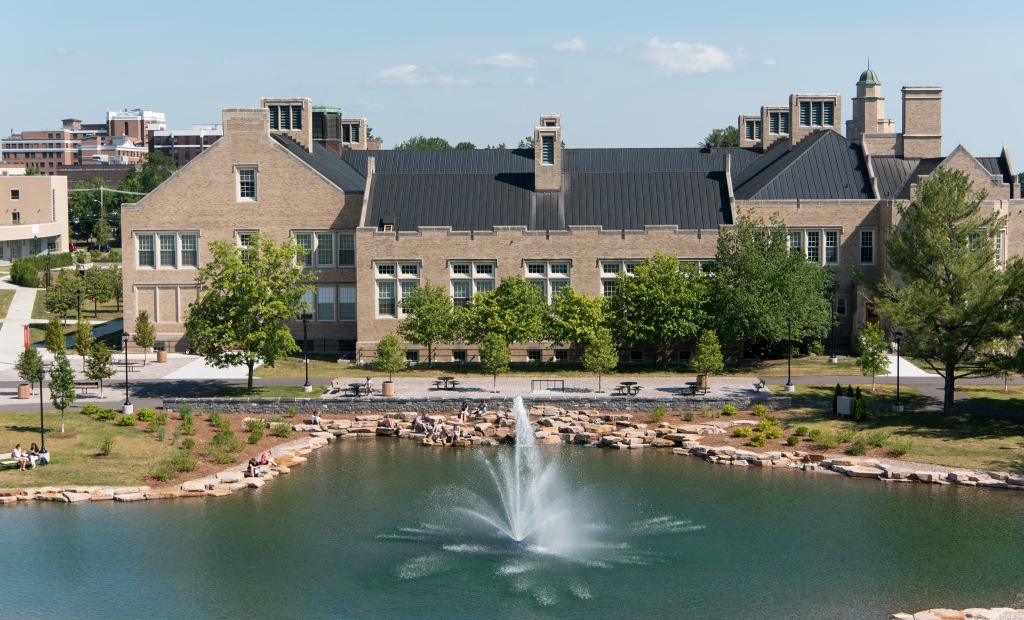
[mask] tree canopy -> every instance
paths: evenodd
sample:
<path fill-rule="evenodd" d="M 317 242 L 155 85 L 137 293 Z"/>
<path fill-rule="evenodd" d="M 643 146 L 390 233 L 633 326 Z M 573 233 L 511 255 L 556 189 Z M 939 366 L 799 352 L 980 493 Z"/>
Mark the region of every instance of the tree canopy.
<path fill-rule="evenodd" d="M 511 358 L 508 343 L 501 334 L 496 332 L 486 334 L 481 341 L 479 347 L 480 364 L 482 369 L 493 376 L 492 390 L 496 392 L 496 379 L 498 374 L 508 371 Z"/>
<path fill-rule="evenodd" d="M 252 391 L 253 371 L 257 362 L 273 366 L 277 359 L 299 349 L 285 322 L 298 316 L 303 310 L 302 296 L 312 289 L 305 281 L 313 275 L 304 272 L 300 258 L 306 251 L 289 240 L 278 246 L 268 237 L 256 234 L 245 251 L 231 242 L 215 241 L 210 244 L 212 260 L 199 270 L 196 281 L 199 292 L 198 300 L 189 308 L 185 325 L 187 337 L 193 341 L 195 349 L 207 358 L 208 363 L 219 368 L 243 364 L 248 367 L 248 389 Z"/>
<path fill-rule="evenodd" d="M 739 145 L 739 140 L 737 127 L 731 125 L 724 128 L 714 128 L 698 145 L 703 148 L 720 147 L 735 147 Z"/>
<path fill-rule="evenodd" d="M 597 374 L 599 380 L 598 391 L 601 392 L 601 378 L 603 374 L 607 374 L 614 371 L 619 361 L 618 351 L 614 342 L 611 330 L 606 327 L 600 327 L 594 331 L 588 340 L 582 358 L 582 364 L 585 370 Z"/>
<path fill-rule="evenodd" d="M 428 367 L 432 367 L 435 346 L 439 344 L 453 342 L 456 336 L 456 316 L 455 307 L 451 298 L 444 287 L 431 285 L 428 279 L 424 284 L 413 288 L 410 292 L 404 295 L 400 303 L 406 317 L 399 325 L 399 334 L 409 342 L 427 347 Z"/>
<path fill-rule="evenodd" d="M 144 361 L 146 358 L 146 353 L 150 347 L 155 346 L 156 336 L 155 326 L 150 320 L 148 311 L 144 310 L 140 310 L 135 322 L 134 331 L 132 335 L 132 340 L 135 344 L 143 349 L 144 355 Z"/>
<path fill-rule="evenodd" d="M 376 355 L 373 365 L 374 370 L 387 373 L 389 376 L 389 381 L 393 381 L 393 374 L 406 368 L 408 365 L 400 338 L 395 334 L 387 334 L 378 342 Z"/>
<path fill-rule="evenodd" d="M 467 304 L 465 316 L 465 329 L 468 339 L 472 342 L 480 342 L 487 334 L 494 333 L 501 335 L 506 344 L 517 342 L 533 342 L 545 339 L 545 324 L 548 319 L 549 308 L 539 290 L 521 275 L 503 277 L 499 286 L 490 292 L 476 294 Z"/>
<path fill-rule="evenodd" d="M 751 344 L 768 345 L 780 342 L 788 337 L 786 318 L 793 317 L 793 340 L 821 339 L 827 335 L 831 321 L 830 297 L 833 278 L 830 270 L 807 260 L 802 253 L 789 250 L 787 228 L 774 217 L 769 224 L 748 214 L 741 214 L 733 228 L 723 228 L 719 233 L 714 270 L 711 314 L 717 332 L 724 340 L 738 342 L 742 358 Z"/>
<path fill-rule="evenodd" d="M 636 266 L 632 274 L 620 272 L 616 281 L 617 290 L 611 299 L 611 310 L 619 341 L 656 347 L 663 364 L 667 365 L 669 352 L 673 345 L 695 336 L 705 320 L 704 308 L 708 293 L 706 281 L 692 265 L 681 265 L 676 257 L 666 255 L 656 250 L 655 255 Z"/>
<path fill-rule="evenodd" d="M 930 179 L 923 178 L 911 203 L 896 206 L 900 224 L 892 232 L 886 246 L 889 266 L 900 275 L 899 279 L 883 278 L 875 287 L 877 310 L 889 327 L 903 331 L 903 347 L 907 353 L 922 360 L 944 379 L 944 415 L 952 415 L 953 410 L 956 379 L 988 373 L 988 360 L 999 342 L 1020 337 L 1022 326 L 1020 301 L 1024 292 L 1024 269 L 1018 257 L 1003 261 L 996 253 L 994 237 L 1006 227 L 1007 217 L 995 212 L 981 213 L 985 192 L 975 190 L 969 177 L 960 171 L 940 167 Z"/>
<path fill-rule="evenodd" d="M 395 146 L 393 150 L 451 150 L 453 147 L 446 139 L 438 137 L 427 137 L 422 135 L 418 135 L 409 138 Z"/>
<path fill-rule="evenodd" d="M 859 355 L 857 364 L 864 376 L 871 376 L 872 380 L 871 392 L 876 390 L 876 375 L 888 372 L 889 360 L 886 354 L 888 345 L 883 329 L 876 323 L 869 323 L 861 333 L 859 339 Z"/>
<path fill-rule="evenodd" d="M 548 326 L 548 335 L 555 344 L 572 343 L 582 346 L 587 344 L 608 321 L 608 300 L 602 296 L 579 295 L 570 285 L 562 288 L 555 297 Z"/>
<path fill-rule="evenodd" d="M 64 433 L 64 413 L 67 408 L 76 402 L 77 396 L 75 386 L 75 374 L 65 353 L 60 351 L 55 357 L 55 367 L 51 372 L 51 380 L 49 386 L 51 394 L 50 396 L 53 406 L 61 411 L 61 433 Z"/>
<path fill-rule="evenodd" d="M 38 350 L 34 346 L 29 346 L 24 349 L 18 357 L 14 367 L 22 380 L 30 384 L 42 380 L 44 376 L 44 364 L 41 356 Z"/>

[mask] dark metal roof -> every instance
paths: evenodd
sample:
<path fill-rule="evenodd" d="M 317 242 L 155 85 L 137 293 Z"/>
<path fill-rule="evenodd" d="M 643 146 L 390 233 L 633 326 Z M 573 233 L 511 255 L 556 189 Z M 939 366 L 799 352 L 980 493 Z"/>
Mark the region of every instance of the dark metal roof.
<path fill-rule="evenodd" d="M 355 169 L 328 149 L 314 142 L 312 154 L 291 138 L 278 134 L 272 134 L 273 138 L 290 152 L 295 155 L 312 168 L 324 176 L 346 193 L 363 193 L 365 186 L 365 178 Z"/>
<path fill-rule="evenodd" d="M 340 156 L 362 175 L 366 175 L 369 157 L 375 158 L 375 173 L 386 174 L 465 174 L 532 173 L 534 152 L 530 149 L 451 149 L 449 150 L 390 150 L 368 151 L 342 151 Z"/>
<path fill-rule="evenodd" d="M 976 158 L 982 166 L 992 174 L 1001 176 L 1004 183 L 1010 183 L 1013 176 L 1009 163 L 1004 154 L 996 157 L 980 157 Z"/>
<path fill-rule="evenodd" d="M 822 131 L 807 137 L 794 148 L 788 147 L 788 141 L 770 148 L 761 159 L 769 158 L 764 166 L 760 159 L 754 164 L 758 169 L 750 174 L 742 174 L 742 182 L 734 183 L 734 194 L 738 200 L 806 200 L 869 199 L 874 198 L 865 161 L 859 146 L 833 131 Z M 775 151 L 781 146 L 786 152 Z"/>
<path fill-rule="evenodd" d="M 901 189 L 912 172 L 919 162 L 919 159 L 904 159 L 893 156 L 874 156 L 870 158 L 876 179 L 880 198 L 884 199 L 898 197 Z"/>
<path fill-rule="evenodd" d="M 919 182 L 920 177 L 931 175 L 945 160 L 945 158 L 928 158 L 924 159 L 916 160 L 916 165 L 912 172 L 908 176 L 903 185 L 897 192 L 893 194 L 892 198 L 906 199 L 910 199 L 910 186 Z"/>
<path fill-rule="evenodd" d="M 367 224 L 372 226 L 390 222 L 398 230 L 413 230 L 422 226 L 449 226 L 457 230 L 489 230 L 496 226 L 525 226 L 532 230 L 563 230 L 572 225 L 596 225 L 609 230 L 642 229 L 647 225 L 673 225 L 683 229 L 714 229 L 731 222 L 727 199 L 724 172 L 667 172 L 565 173 L 561 192 L 533 192 L 533 173 L 487 174 L 375 174 L 372 181 Z"/>
<path fill-rule="evenodd" d="M 755 150 L 731 147 L 722 147 L 709 150 L 698 148 L 651 148 L 629 149 L 565 149 L 564 154 L 564 172 L 571 173 L 672 172 L 708 172 L 724 170 L 726 154 L 730 156 L 734 173 L 746 167 L 761 155 Z"/>

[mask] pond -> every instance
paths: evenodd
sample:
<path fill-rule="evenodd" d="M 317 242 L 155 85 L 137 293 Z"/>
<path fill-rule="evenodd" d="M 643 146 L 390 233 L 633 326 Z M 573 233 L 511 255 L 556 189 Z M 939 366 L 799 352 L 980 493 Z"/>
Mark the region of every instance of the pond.
<path fill-rule="evenodd" d="M 179 618 L 369 617 L 520 618 L 524 617 L 881 618 L 895 611 L 1021 605 L 1024 588 L 1024 542 L 1019 534 L 1024 493 L 949 486 L 868 481 L 788 470 L 720 466 L 658 450 L 605 450 L 568 446 L 537 446 L 552 483 L 530 496 L 546 517 L 521 537 L 490 525 L 510 503 L 490 478 L 499 456 L 509 460 L 515 448 L 432 449 L 393 439 L 345 439 L 309 455 L 309 462 L 256 491 L 244 491 L 225 498 L 78 505 L 30 504 L 0 509 L 0 547 L 5 562 L 4 607 L 41 617 L 154 617 Z"/>

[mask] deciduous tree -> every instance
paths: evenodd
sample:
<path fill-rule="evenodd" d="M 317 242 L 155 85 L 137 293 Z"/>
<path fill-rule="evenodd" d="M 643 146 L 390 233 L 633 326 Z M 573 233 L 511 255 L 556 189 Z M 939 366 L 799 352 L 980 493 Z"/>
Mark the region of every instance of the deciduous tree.
<path fill-rule="evenodd" d="M 597 374 L 599 380 L 598 393 L 602 392 L 601 381 L 603 374 L 611 373 L 616 369 L 619 359 L 618 351 L 613 339 L 611 330 L 606 327 L 599 327 L 591 335 L 583 352 L 582 361 L 583 367 L 589 372 Z"/>
<path fill-rule="evenodd" d="M 252 391 L 254 367 L 258 362 L 273 366 L 277 359 L 299 349 L 285 322 L 301 314 L 302 296 L 312 288 L 304 282 L 312 276 L 303 269 L 298 258 L 306 252 L 290 240 L 278 246 L 269 238 L 257 235 L 253 237 L 242 258 L 242 249 L 227 241 L 215 241 L 210 244 L 212 260 L 199 270 L 196 281 L 199 292 L 198 300 L 189 308 L 185 326 L 187 337 L 193 341 L 197 350 L 215 367 L 245 364 L 248 370 L 248 390 Z"/>
<path fill-rule="evenodd" d="M 944 379 L 944 415 L 954 413 L 955 382 L 960 378 L 988 373 L 987 364 L 997 343 L 1020 335 L 1022 330 L 1021 301 L 1024 290 L 1024 269 L 1018 257 L 998 263 L 993 238 L 1005 227 L 1007 218 L 994 212 L 982 213 L 983 191 L 976 191 L 967 174 L 957 170 L 940 168 L 928 179 L 921 179 L 911 203 L 898 205 L 899 226 L 894 228 L 886 245 L 889 266 L 900 275 L 899 279 L 884 278 L 876 285 L 876 308 L 887 324 L 904 332 L 902 344 L 907 353 L 920 359 Z"/>
<path fill-rule="evenodd" d="M 61 411 L 61 433 L 65 433 L 64 420 L 64 413 L 66 408 L 74 404 L 77 398 L 75 387 L 75 374 L 66 355 L 62 351 L 55 356 L 55 368 L 51 371 L 50 396 L 53 406 Z"/>
<path fill-rule="evenodd" d="M 85 375 L 88 379 L 99 383 L 100 396 L 102 397 L 103 391 L 103 380 L 113 376 L 115 372 L 112 361 L 112 353 L 109 347 L 103 341 L 97 341 L 91 349 L 89 356 L 86 358 Z"/>
<path fill-rule="evenodd" d="M 493 376 L 492 392 L 496 392 L 496 379 L 498 374 L 508 371 L 511 358 L 508 343 L 501 334 L 496 332 L 485 335 L 479 345 L 480 364 L 482 369 Z"/>
<path fill-rule="evenodd" d="M 422 135 L 418 135 L 409 138 L 395 146 L 393 150 L 448 150 L 452 149 L 451 144 L 445 139 L 438 137 L 427 137 Z"/>
<path fill-rule="evenodd" d="M 876 390 L 876 375 L 888 372 L 889 360 L 886 354 L 888 344 L 882 328 L 876 323 L 869 323 L 862 331 L 859 337 L 860 356 L 856 362 L 864 376 L 871 376 L 872 380 L 871 392 Z"/>
<path fill-rule="evenodd" d="M 59 317 L 52 315 L 48 321 L 45 332 L 45 344 L 46 348 L 50 353 L 55 355 L 59 352 L 65 351 L 66 347 L 66 336 Z"/>
<path fill-rule="evenodd" d="M 75 333 L 75 348 L 77 353 L 82 356 L 83 362 L 83 372 L 85 368 L 85 360 L 91 354 L 92 348 L 96 345 L 96 340 L 93 334 L 93 327 L 89 322 L 84 320 L 77 323 Z"/>
<path fill-rule="evenodd" d="M 387 373 L 389 377 L 389 381 L 393 381 L 393 374 L 405 369 L 408 365 L 405 355 L 405 350 L 402 346 L 400 338 L 395 334 L 387 334 L 378 341 L 376 356 L 373 363 L 373 369 L 379 372 Z"/>
<path fill-rule="evenodd" d="M 738 131 L 736 127 L 731 125 L 724 128 L 714 128 L 698 145 L 704 149 L 715 147 L 735 147 L 739 145 Z"/>
<path fill-rule="evenodd" d="M 52 279 L 51 285 L 45 295 L 45 307 L 48 312 L 60 315 L 65 321 L 69 310 L 76 307 L 77 299 L 76 293 L 79 283 L 74 271 L 70 269 L 62 269 L 58 273 L 56 278 Z"/>
<path fill-rule="evenodd" d="M 677 258 L 657 252 L 635 267 L 632 275 L 621 271 L 616 282 L 617 290 L 611 299 L 611 308 L 618 341 L 655 347 L 661 357 L 663 364 L 667 366 L 669 351 L 675 343 L 694 337 L 705 320 L 704 307 L 707 300 L 706 278 L 702 277 L 692 265 L 681 265 Z"/>
<path fill-rule="evenodd" d="M 544 339 L 545 333 L 545 326 L 550 309 L 537 288 L 520 275 L 503 277 L 500 284 L 495 290 L 475 295 L 466 306 L 465 323 L 466 335 L 470 341 L 479 343 L 489 332 L 501 335 L 506 344 L 517 342 L 533 342 Z"/>
<path fill-rule="evenodd" d="M 417 286 L 402 297 L 401 305 L 406 317 L 399 325 L 399 334 L 409 342 L 427 347 L 428 359 L 428 367 L 432 367 L 435 345 L 452 342 L 456 335 L 456 317 L 455 308 L 451 298 L 443 287 L 431 285 L 428 279 L 423 285 Z"/>
<path fill-rule="evenodd" d="M 724 371 L 724 361 L 717 335 L 714 330 L 704 330 L 698 339 L 693 355 L 690 360 L 690 369 L 698 374 L 717 374 Z"/>
<path fill-rule="evenodd" d="M 609 311 L 607 299 L 601 296 L 593 296 L 577 293 L 570 285 L 562 288 L 554 299 L 548 326 L 548 336 L 557 344 L 572 343 L 578 346 L 585 346 L 593 337 L 596 332 L 607 324 Z"/>
<path fill-rule="evenodd" d="M 141 310 L 136 318 L 132 340 L 135 344 L 143 349 L 145 362 L 148 350 L 155 345 L 156 337 L 155 326 L 150 320 L 149 313 L 145 310 Z"/>
<path fill-rule="evenodd" d="M 14 367 L 17 372 L 19 377 L 30 385 L 30 391 L 34 389 L 34 383 L 41 380 L 43 376 L 43 361 L 37 349 L 33 346 L 27 346 L 19 355 Z"/>

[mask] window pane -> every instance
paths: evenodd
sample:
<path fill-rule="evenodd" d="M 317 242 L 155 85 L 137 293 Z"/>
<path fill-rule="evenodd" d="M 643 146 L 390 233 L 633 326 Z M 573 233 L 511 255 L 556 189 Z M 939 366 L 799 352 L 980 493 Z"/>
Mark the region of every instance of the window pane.
<path fill-rule="evenodd" d="M 338 243 L 338 266 L 354 266 L 355 262 L 355 235 L 350 233 L 339 233 L 337 237 Z"/>
<path fill-rule="evenodd" d="M 807 231 L 807 258 L 812 262 L 820 262 L 820 231 Z"/>
<path fill-rule="evenodd" d="M 799 111 L 800 116 L 799 120 L 801 126 L 809 126 L 811 118 L 810 107 L 810 102 L 800 102 Z"/>
<path fill-rule="evenodd" d="M 802 241 L 803 233 L 800 231 L 789 231 L 789 249 L 792 251 L 802 251 Z"/>
<path fill-rule="evenodd" d="M 176 235 L 171 234 L 169 235 L 164 234 L 159 235 L 160 245 L 160 265 L 166 267 L 177 267 L 176 256 Z"/>
<path fill-rule="evenodd" d="M 139 256 L 138 260 L 140 266 L 155 267 L 154 240 L 154 235 L 139 235 L 138 240 Z"/>
<path fill-rule="evenodd" d="M 467 263 L 456 263 L 452 265 L 452 270 L 453 274 L 462 275 L 470 275 L 470 265 Z"/>
<path fill-rule="evenodd" d="M 748 140 L 754 140 L 754 125 L 753 121 L 745 121 L 745 138 Z"/>
<path fill-rule="evenodd" d="M 403 299 L 412 292 L 411 291 L 416 287 L 420 285 L 418 280 L 404 280 L 400 282 L 401 288 L 401 295 Z"/>
<path fill-rule="evenodd" d="M 324 321 L 333 321 L 335 317 L 334 312 L 334 287 L 326 286 L 328 287 L 317 287 L 317 320 Z"/>
<path fill-rule="evenodd" d="M 338 295 L 338 321 L 354 321 L 356 318 L 356 291 L 355 287 L 349 287 L 339 286 L 337 291 Z"/>
<path fill-rule="evenodd" d="M 823 102 L 824 112 L 824 125 L 829 126 L 833 125 L 833 116 L 834 106 L 833 102 Z"/>
<path fill-rule="evenodd" d="M 537 289 L 542 298 L 547 301 L 546 291 L 547 289 L 546 285 L 546 281 L 542 280 L 531 280 L 530 283 L 532 285 Z"/>
<path fill-rule="evenodd" d="M 475 264 L 475 271 L 477 275 L 484 275 L 489 276 L 493 275 L 493 265 L 489 264 Z"/>
<path fill-rule="evenodd" d="M 302 110 L 301 106 L 292 106 L 292 129 L 298 130 L 302 128 Z"/>
<path fill-rule="evenodd" d="M 811 111 L 811 126 L 822 126 L 822 102 L 812 102 Z"/>
<path fill-rule="evenodd" d="M 378 290 L 378 314 L 386 316 L 396 316 L 396 298 L 395 300 L 396 291 L 394 282 L 381 281 L 377 282 Z"/>
<path fill-rule="evenodd" d="M 256 170 L 251 168 L 238 169 L 239 185 L 239 197 L 247 199 L 256 199 Z"/>
<path fill-rule="evenodd" d="M 825 257 L 826 263 L 833 264 L 838 263 L 838 231 L 825 231 Z"/>
<path fill-rule="evenodd" d="M 475 283 L 476 288 L 476 292 L 481 293 L 485 293 L 494 290 L 494 280 L 476 280 Z"/>
<path fill-rule="evenodd" d="M 299 263 L 306 266 L 312 266 L 313 262 L 312 251 L 313 246 L 312 233 L 297 233 L 295 236 L 296 244 L 300 247 L 306 250 L 305 255 L 299 258 Z"/>
<path fill-rule="evenodd" d="M 308 291 L 301 296 L 300 301 L 304 308 L 303 312 L 308 312 L 312 313 L 315 309 L 315 303 L 314 292 Z"/>
<path fill-rule="evenodd" d="M 542 164 L 549 165 L 553 165 L 554 153 L 554 146 L 553 137 L 549 136 L 542 137 Z"/>
<path fill-rule="evenodd" d="M 278 106 L 269 106 L 270 125 L 270 129 L 277 130 L 279 127 Z"/>
<path fill-rule="evenodd" d="M 452 286 L 452 295 L 455 305 L 464 306 L 472 294 L 472 282 L 467 280 L 454 280 L 451 282 Z"/>
<path fill-rule="evenodd" d="M 545 275 L 546 271 L 546 265 L 543 263 L 527 263 L 527 270 L 528 274 L 541 275 Z"/>
<path fill-rule="evenodd" d="M 549 269 L 551 274 L 560 274 L 567 275 L 569 272 L 569 265 L 565 263 L 556 263 L 550 265 Z"/>
<path fill-rule="evenodd" d="M 333 265 L 333 234 L 329 233 L 316 233 L 317 242 L 316 257 L 317 266 L 324 267 L 329 267 Z"/>
<path fill-rule="evenodd" d="M 606 262 L 602 264 L 602 272 L 608 274 L 617 274 L 621 269 L 620 263 L 616 262 Z"/>
<path fill-rule="evenodd" d="M 378 264 L 377 269 L 378 275 L 394 276 L 396 272 L 394 264 Z"/>
<path fill-rule="evenodd" d="M 779 134 L 779 113 L 771 113 L 769 117 L 769 134 Z"/>
<path fill-rule="evenodd" d="M 197 236 L 193 234 L 186 234 L 180 236 L 181 242 L 181 262 L 182 266 L 198 267 L 197 248 Z"/>
<path fill-rule="evenodd" d="M 416 264 L 401 264 L 401 275 L 407 275 L 418 276 L 419 272 L 419 266 Z"/>
<path fill-rule="evenodd" d="M 780 133 L 785 134 L 790 134 L 790 116 L 788 112 L 780 113 Z"/>
<path fill-rule="evenodd" d="M 860 263 L 874 263 L 873 240 L 873 231 L 861 231 Z"/>
<path fill-rule="evenodd" d="M 551 293 L 552 301 L 561 290 L 569 285 L 569 280 L 550 280 L 549 283 Z"/>

